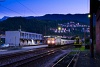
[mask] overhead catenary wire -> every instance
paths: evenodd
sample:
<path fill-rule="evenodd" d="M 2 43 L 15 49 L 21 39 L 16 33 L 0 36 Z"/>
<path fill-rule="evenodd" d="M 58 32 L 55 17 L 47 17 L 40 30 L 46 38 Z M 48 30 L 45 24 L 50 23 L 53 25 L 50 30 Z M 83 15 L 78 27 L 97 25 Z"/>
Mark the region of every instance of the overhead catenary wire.
<path fill-rule="evenodd" d="M 17 2 L 24 7 L 34 14 L 37 14 L 35 12 L 23 4 L 17 0 L 15 1 Z"/>
<path fill-rule="evenodd" d="M 0 4 L 0 6 L 9 10 L 20 15 L 22 15 L 22 14 L 11 9 Z"/>

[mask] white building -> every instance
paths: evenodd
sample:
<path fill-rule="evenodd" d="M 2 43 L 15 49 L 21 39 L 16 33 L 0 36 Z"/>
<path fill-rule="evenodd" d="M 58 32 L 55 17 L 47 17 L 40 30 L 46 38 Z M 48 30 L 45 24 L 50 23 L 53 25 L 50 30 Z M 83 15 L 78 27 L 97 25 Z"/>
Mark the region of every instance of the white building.
<path fill-rule="evenodd" d="M 43 40 L 42 35 L 42 34 L 33 33 L 21 31 L 6 31 L 5 34 L 5 42 L 6 44 L 10 44 L 10 46 L 20 46 L 29 45 L 33 45 L 42 44 L 42 38 Z"/>

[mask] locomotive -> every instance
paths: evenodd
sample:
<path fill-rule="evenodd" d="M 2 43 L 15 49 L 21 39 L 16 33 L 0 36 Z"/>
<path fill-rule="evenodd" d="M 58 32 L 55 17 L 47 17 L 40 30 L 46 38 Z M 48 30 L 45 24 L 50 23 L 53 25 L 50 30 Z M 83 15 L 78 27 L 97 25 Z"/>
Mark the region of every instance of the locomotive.
<path fill-rule="evenodd" d="M 82 41 L 79 36 L 75 38 L 74 46 L 77 47 L 81 47 L 82 45 Z"/>

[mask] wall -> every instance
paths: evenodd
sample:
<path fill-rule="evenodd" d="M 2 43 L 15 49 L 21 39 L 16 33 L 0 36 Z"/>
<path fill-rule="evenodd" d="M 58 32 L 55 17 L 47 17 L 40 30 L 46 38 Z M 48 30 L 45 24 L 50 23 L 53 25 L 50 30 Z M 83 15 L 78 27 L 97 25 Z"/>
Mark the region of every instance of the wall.
<path fill-rule="evenodd" d="M 20 39 L 19 41 L 20 37 L 20 32 L 18 31 L 6 31 L 5 42 L 6 44 L 10 44 L 10 46 L 19 46 L 19 43 Z"/>
<path fill-rule="evenodd" d="M 96 52 L 100 54 L 100 9 L 98 9 L 96 16 L 96 22 L 97 20 L 96 25 Z"/>

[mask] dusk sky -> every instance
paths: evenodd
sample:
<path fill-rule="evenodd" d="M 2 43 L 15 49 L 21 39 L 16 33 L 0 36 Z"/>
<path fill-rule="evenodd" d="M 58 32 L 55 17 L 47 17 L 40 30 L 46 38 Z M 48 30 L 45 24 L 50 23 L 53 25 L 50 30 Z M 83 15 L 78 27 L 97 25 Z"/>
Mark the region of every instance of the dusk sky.
<path fill-rule="evenodd" d="M 47 14 L 70 14 L 68 13 L 73 14 L 78 14 L 89 13 L 89 0 L 3 0 L 5 1 L 0 0 L 0 18 L 2 18 L 4 16 L 12 16 L 10 17 L 17 16 L 41 16 Z"/>

